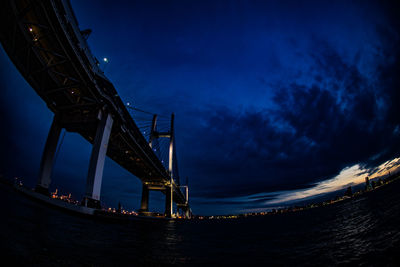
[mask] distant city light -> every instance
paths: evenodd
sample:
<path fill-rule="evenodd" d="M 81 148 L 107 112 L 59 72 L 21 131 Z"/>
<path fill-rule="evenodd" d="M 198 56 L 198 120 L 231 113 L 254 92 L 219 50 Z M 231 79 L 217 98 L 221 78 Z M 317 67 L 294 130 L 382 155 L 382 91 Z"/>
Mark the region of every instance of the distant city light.
<path fill-rule="evenodd" d="M 29 31 L 32 32 L 34 30 L 31 28 L 29 28 Z"/>
<path fill-rule="evenodd" d="M 104 57 L 106 58 L 103 58 L 103 61 L 106 63 L 108 63 L 108 58 Z"/>
<path fill-rule="evenodd" d="M 126 105 L 129 106 L 130 106 L 130 102 L 127 102 Z"/>

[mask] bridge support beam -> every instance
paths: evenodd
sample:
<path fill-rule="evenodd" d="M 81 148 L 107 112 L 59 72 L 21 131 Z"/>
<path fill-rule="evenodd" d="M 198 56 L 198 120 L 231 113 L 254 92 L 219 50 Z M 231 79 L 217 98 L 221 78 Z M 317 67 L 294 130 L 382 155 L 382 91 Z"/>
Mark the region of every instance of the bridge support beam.
<path fill-rule="evenodd" d="M 100 204 L 100 200 L 101 186 L 103 174 L 104 165 L 108 144 L 109 139 L 113 123 L 113 119 L 110 113 L 101 112 L 101 119 L 98 125 L 95 138 L 93 145 L 88 174 L 86 188 L 86 192 L 85 196 L 83 200 L 83 205 L 88 207 L 97 208 L 101 208 Z"/>
<path fill-rule="evenodd" d="M 149 189 L 147 185 L 143 184 L 142 190 L 141 207 L 139 212 L 148 212 L 149 208 Z"/>
<path fill-rule="evenodd" d="M 62 129 L 59 117 L 55 115 L 47 138 L 44 150 L 42 156 L 39 174 L 38 182 L 36 186 L 35 191 L 46 195 L 50 195 L 49 190 L 49 186 L 51 182 L 51 175 L 53 167 L 55 156 L 60 135 Z"/>
<path fill-rule="evenodd" d="M 172 217 L 173 209 L 173 186 L 171 185 L 166 187 L 165 197 L 166 195 L 165 202 L 165 217 L 171 218 Z"/>

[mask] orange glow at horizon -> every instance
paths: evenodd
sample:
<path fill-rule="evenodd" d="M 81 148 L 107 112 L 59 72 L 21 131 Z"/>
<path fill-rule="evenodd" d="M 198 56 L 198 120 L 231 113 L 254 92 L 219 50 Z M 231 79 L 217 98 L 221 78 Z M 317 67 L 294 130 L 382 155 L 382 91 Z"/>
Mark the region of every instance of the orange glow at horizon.
<path fill-rule="evenodd" d="M 344 168 L 338 175 L 330 179 L 316 183 L 312 188 L 300 190 L 284 191 L 274 199 L 265 202 L 265 204 L 280 204 L 286 202 L 306 199 L 310 197 L 343 189 L 349 186 L 354 186 L 365 182 L 367 175 L 371 179 L 382 177 L 383 178 L 400 170 L 400 157 L 385 162 L 380 165 L 371 173 L 372 169 L 365 168 L 358 164 L 352 165 L 354 166 Z"/>

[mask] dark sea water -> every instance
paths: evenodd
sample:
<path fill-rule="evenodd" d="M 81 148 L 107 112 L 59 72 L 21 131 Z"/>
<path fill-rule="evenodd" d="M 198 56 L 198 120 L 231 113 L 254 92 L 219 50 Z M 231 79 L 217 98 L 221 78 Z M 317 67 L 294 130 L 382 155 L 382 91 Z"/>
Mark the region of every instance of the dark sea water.
<path fill-rule="evenodd" d="M 359 266 L 400 266 L 400 180 L 353 200 L 329 206 L 296 213 L 231 220 L 187 221 L 140 221 L 122 223 L 99 221 L 64 213 L 28 199 L 4 185 L 0 185 L 1 220 L 0 233 L 2 261 L 14 265 L 56 266 L 62 265 L 109 266 L 166 266 L 170 265 L 205 266 L 241 265 L 246 266 L 332 266 L 340 265 Z"/>

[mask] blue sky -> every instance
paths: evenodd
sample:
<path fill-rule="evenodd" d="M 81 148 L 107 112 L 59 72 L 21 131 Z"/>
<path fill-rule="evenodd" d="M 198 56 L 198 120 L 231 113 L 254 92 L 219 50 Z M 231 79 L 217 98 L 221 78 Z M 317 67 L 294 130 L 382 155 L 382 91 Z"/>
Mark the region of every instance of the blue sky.
<path fill-rule="evenodd" d="M 123 99 L 142 109 L 161 114 L 175 113 L 177 145 L 181 176 L 189 178 L 192 203 L 195 212 L 203 214 L 241 212 L 250 206 L 245 198 L 257 199 L 250 204 L 256 209 L 264 209 L 268 203 L 257 197 L 267 195 L 275 199 L 284 199 L 287 193 L 303 192 L 343 174 L 344 170 L 360 169 L 372 172 L 373 168 L 398 157 L 400 144 L 398 108 L 399 64 L 399 22 L 396 15 L 397 5 L 392 3 L 336 1 L 332 3 L 318 1 L 176 1 L 71 1 L 81 29 L 89 28 L 93 30 L 88 40 L 93 54 L 100 59 L 107 57 L 110 61 L 103 68 Z M 2 153 L 4 173 L 26 177 L 33 185 L 37 175 L 41 153 L 51 121 L 52 115 L 41 100 L 19 75 L 2 49 L 1 53 L 2 77 L 1 117 L 3 124 L 10 125 L 4 135 Z M 58 186 L 80 197 L 83 192 L 91 146 L 74 133 L 67 133 L 56 164 L 53 186 Z M 104 203 L 115 205 L 120 200 L 126 207 L 139 208 L 141 182 L 109 160 L 106 164 L 102 195 Z M 163 195 L 155 193 L 150 205 L 161 210 Z M 354 182 L 353 176 L 341 181 L 343 186 Z"/>

